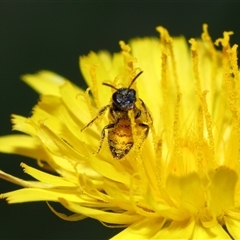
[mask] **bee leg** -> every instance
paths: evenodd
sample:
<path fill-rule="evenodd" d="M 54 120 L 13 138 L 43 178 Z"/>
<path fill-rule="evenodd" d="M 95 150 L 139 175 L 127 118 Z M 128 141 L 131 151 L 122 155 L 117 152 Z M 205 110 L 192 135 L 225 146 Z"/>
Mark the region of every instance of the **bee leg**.
<path fill-rule="evenodd" d="M 142 108 L 143 106 L 144 112 L 145 114 L 148 119 L 148 121 L 149 119 L 152 124 L 153 120 L 152 117 L 145 104 L 142 99 L 139 98 L 141 102 Z"/>
<path fill-rule="evenodd" d="M 101 135 L 100 144 L 98 149 L 96 153 L 96 154 L 100 152 L 98 151 L 100 151 L 104 140 L 106 135 L 106 132 L 105 131 L 109 129 L 114 128 L 116 123 L 112 123 L 107 125 L 102 129 Z"/>
<path fill-rule="evenodd" d="M 139 146 L 139 150 L 140 149 L 143 143 L 147 137 L 149 132 L 150 127 L 148 127 L 150 126 L 144 123 L 139 123 L 138 126 L 144 128 L 145 128 L 145 132 L 144 137 L 143 137 Z"/>
<path fill-rule="evenodd" d="M 135 116 L 135 119 L 139 118 L 141 115 L 141 110 L 140 110 L 136 108 L 137 110 L 137 112 Z"/>
<path fill-rule="evenodd" d="M 80 130 L 82 131 L 86 129 L 86 128 L 93 124 L 94 121 L 101 117 L 104 113 L 110 106 L 111 105 L 107 105 L 105 106 L 101 109 L 100 110 L 98 113 L 99 114 L 86 125 Z"/>

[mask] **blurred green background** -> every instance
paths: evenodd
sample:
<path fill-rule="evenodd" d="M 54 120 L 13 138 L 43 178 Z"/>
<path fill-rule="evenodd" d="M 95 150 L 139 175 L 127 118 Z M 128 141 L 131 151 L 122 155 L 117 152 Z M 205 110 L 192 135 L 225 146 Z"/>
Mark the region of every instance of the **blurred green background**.
<path fill-rule="evenodd" d="M 172 36 L 184 34 L 187 39 L 194 37 L 200 37 L 203 23 L 209 23 L 209 31 L 213 39 L 221 37 L 224 30 L 232 30 L 236 33 L 231 38 L 231 43 L 240 44 L 240 20 L 239 15 L 240 3 L 231 1 L 202 1 L 197 2 L 167 1 L 106 1 L 38 2 L 26 2 L 0 1 L 0 72 L 0 135 L 11 134 L 10 114 L 14 113 L 30 117 L 32 107 L 37 103 L 39 96 L 19 79 L 22 74 L 35 72 L 44 69 L 52 70 L 64 76 L 80 86 L 85 87 L 82 76 L 80 75 L 78 61 L 80 55 L 88 54 L 90 50 L 97 51 L 103 49 L 111 51 L 119 51 L 118 41 L 123 40 L 127 41 L 133 37 L 150 36 L 158 36 L 155 30 L 156 26 L 161 25 L 167 28 Z M 0 200 L 0 239 L 107 239 L 116 234 L 121 229 L 111 229 L 103 227 L 98 221 L 89 219 L 77 222 L 70 222 L 64 221 L 55 216 L 48 208 L 45 202 L 24 204 L 8 205 L 4 200 Z M 32 166 L 36 166 L 33 160 L 17 156 L 0 154 L 0 169 L 23 178 L 28 179 L 27 175 L 23 173 L 19 162 L 24 162 Z M 0 179 L 0 193 L 19 188 Z"/>

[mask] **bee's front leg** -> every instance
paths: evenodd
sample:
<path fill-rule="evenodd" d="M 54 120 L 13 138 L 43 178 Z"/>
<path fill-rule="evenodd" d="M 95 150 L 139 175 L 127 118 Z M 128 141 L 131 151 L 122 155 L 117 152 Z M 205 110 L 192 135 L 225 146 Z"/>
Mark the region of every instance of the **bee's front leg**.
<path fill-rule="evenodd" d="M 98 113 L 98 115 L 93 119 L 85 126 L 81 129 L 81 131 L 85 130 L 85 129 L 94 123 L 94 121 L 101 117 L 104 113 L 110 106 L 111 105 L 107 105 L 105 106 L 101 109 L 100 110 Z"/>

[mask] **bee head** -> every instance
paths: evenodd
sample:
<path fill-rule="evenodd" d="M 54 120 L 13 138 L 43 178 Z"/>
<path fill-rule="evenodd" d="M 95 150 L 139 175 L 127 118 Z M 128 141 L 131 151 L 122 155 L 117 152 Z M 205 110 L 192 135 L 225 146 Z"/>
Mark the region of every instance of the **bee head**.
<path fill-rule="evenodd" d="M 118 109 L 122 111 L 127 111 L 134 108 L 134 107 L 136 100 L 136 92 L 134 89 L 124 88 L 120 88 L 112 95 L 112 99 L 114 106 Z"/>
<path fill-rule="evenodd" d="M 116 90 L 116 92 L 112 95 L 112 99 L 113 105 L 117 110 L 122 111 L 127 111 L 134 108 L 136 100 L 136 91 L 130 87 L 132 86 L 132 85 L 135 81 L 143 72 L 141 70 L 133 79 L 128 87 L 129 88 L 119 88 L 119 89 L 107 83 L 103 83 L 103 85 L 108 86 Z"/>

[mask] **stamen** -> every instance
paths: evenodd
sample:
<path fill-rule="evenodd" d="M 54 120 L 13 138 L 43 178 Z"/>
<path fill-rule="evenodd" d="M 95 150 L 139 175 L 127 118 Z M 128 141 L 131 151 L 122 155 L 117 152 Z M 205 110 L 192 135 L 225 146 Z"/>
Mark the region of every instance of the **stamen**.
<path fill-rule="evenodd" d="M 97 86 L 98 86 L 98 82 L 96 72 L 96 67 L 98 66 L 94 65 L 89 65 L 91 66 L 86 66 L 86 67 L 88 70 L 92 80 L 92 84 L 91 91 L 92 89 L 93 98 L 96 104 L 96 106 L 98 109 L 102 106 L 100 106 L 99 93 L 100 92 Z"/>
<path fill-rule="evenodd" d="M 164 179 L 165 174 L 163 177 L 164 172 L 162 170 L 163 166 L 162 161 L 162 138 L 160 138 L 155 146 L 156 146 L 156 152 L 155 150 L 156 154 L 156 177 L 158 185 L 159 191 L 162 187 L 163 189 L 163 182 L 165 178 Z"/>
<path fill-rule="evenodd" d="M 160 67 L 161 73 L 161 86 L 162 96 L 163 102 L 167 101 L 167 58 L 169 54 L 168 55 L 167 49 L 167 45 L 166 47 L 167 41 L 167 37 L 168 35 L 167 30 L 160 26 L 155 29 L 160 33 L 161 44 L 162 43 L 161 47 L 160 51 L 161 49 L 162 66 Z"/>
<path fill-rule="evenodd" d="M 172 159 L 174 168 L 176 168 L 175 171 L 178 171 L 178 173 L 183 173 L 184 171 L 184 169 L 179 168 L 184 166 L 183 165 L 178 163 L 182 158 L 182 154 L 181 149 L 179 135 L 179 112 L 180 106 L 181 96 L 182 95 L 178 94 L 174 112 L 173 130 L 173 137 L 174 147 Z M 176 167 L 177 166 L 179 167 Z"/>
<path fill-rule="evenodd" d="M 174 161 L 169 165 L 171 169 L 181 169 L 176 166 L 180 165 L 175 161 L 179 161 L 181 158 L 181 153 L 179 131 L 180 124 L 179 119 L 180 102 L 181 96 L 178 78 L 177 71 L 176 61 L 173 46 L 173 40 L 166 29 L 160 26 L 155 29 L 160 33 L 161 37 L 162 49 L 162 56 L 161 79 L 161 88 L 163 99 L 164 111 L 168 112 L 164 114 L 166 117 L 165 122 L 173 121 L 173 132 L 172 133 L 174 141 L 174 147 L 171 160 Z M 169 80 L 168 72 L 172 69 L 173 73 L 173 79 L 174 83 L 173 84 L 176 89 L 176 98 L 177 96 L 175 108 L 173 114 L 173 120 L 171 119 L 172 114 L 167 111 L 169 103 L 172 99 L 172 95 L 173 89 L 169 87 L 168 78 Z M 170 57 L 172 68 L 169 69 L 168 61 L 168 57 Z M 161 116 L 162 120 L 165 116 Z M 182 169 L 178 172 L 183 172 Z"/>
<path fill-rule="evenodd" d="M 235 86 L 234 90 L 235 89 L 234 93 L 235 95 L 235 105 L 238 106 L 239 106 L 240 100 L 240 92 L 239 77 L 239 73 L 237 61 L 237 47 L 239 47 L 235 44 L 233 47 L 228 50 L 229 56 L 229 61 L 231 66 L 233 77 L 233 85 Z M 237 123 L 236 128 L 238 139 L 238 155 L 237 162 L 239 168 L 240 166 L 240 121 L 239 123 L 240 118 L 240 114 L 239 109 L 236 109 L 237 113 Z"/>
<path fill-rule="evenodd" d="M 172 37 L 170 37 L 170 36 L 167 30 L 166 29 L 165 34 L 166 42 L 167 46 L 170 51 L 170 57 L 172 66 L 174 82 L 175 86 L 177 90 L 177 94 L 180 94 L 180 90 L 178 78 L 177 72 L 177 68 L 175 56 L 174 52 L 173 41 Z"/>
<path fill-rule="evenodd" d="M 93 113 L 92 102 L 91 104 L 92 100 L 89 95 L 90 95 L 91 88 L 89 87 L 88 87 L 85 92 L 84 96 L 85 102 L 86 100 L 87 105 L 92 117 L 94 117 L 96 113 L 94 111 Z"/>
<path fill-rule="evenodd" d="M 202 92 L 201 87 L 199 69 L 199 65 L 198 48 L 196 40 L 192 38 L 189 41 L 191 45 L 192 57 L 193 66 L 193 70 L 197 92 L 201 102 L 201 108 L 198 117 L 198 129 L 200 141 L 201 143 L 205 142 L 200 139 L 204 140 L 204 136 L 203 131 L 204 133 L 204 128 L 201 121 L 201 115 L 203 114 L 204 118 L 205 116 L 206 128 L 208 133 L 209 145 L 210 154 L 209 165 L 211 161 L 215 167 L 216 166 L 215 157 L 214 158 L 215 154 L 214 155 L 215 150 L 214 145 L 214 141 L 212 129 L 212 121 L 211 116 L 208 110 L 208 106 L 206 101 L 206 97 L 207 91 Z M 200 152 L 198 152 L 199 156 L 198 161 L 201 161 L 202 155 Z M 202 164 L 198 163 L 199 167 L 202 166 L 200 165 Z M 201 151 L 204 149 L 199 149 L 197 150 Z M 206 31 L 206 27 L 205 25 L 205 29 Z M 207 34 L 207 32 L 204 33 Z M 204 36 L 207 37 L 207 35 Z"/>
<path fill-rule="evenodd" d="M 214 167 L 217 167 L 217 163 L 215 161 L 215 154 L 214 139 L 212 129 L 212 119 L 210 114 L 208 110 L 208 106 L 206 100 L 206 95 L 208 92 L 209 91 L 205 91 L 201 94 L 198 94 L 202 103 L 203 114 L 205 118 L 206 128 L 208 133 L 209 145 L 210 154 L 209 165 L 211 161 L 212 162 Z"/>
<path fill-rule="evenodd" d="M 134 63 L 138 62 L 137 61 L 137 59 L 133 57 L 130 53 L 131 49 L 131 47 L 123 41 L 119 41 L 120 46 L 122 50 L 122 55 L 123 53 L 125 67 L 127 78 L 128 76 L 128 81 L 130 82 L 136 75 L 134 67 Z"/>
<path fill-rule="evenodd" d="M 218 61 L 219 53 L 215 48 L 214 44 L 208 32 L 208 26 L 207 24 L 203 24 L 203 28 L 202 39 L 207 45 L 208 49 L 207 50 L 208 55 L 211 61 L 211 68 L 210 85 L 211 93 L 210 91 L 211 97 L 211 98 L 216 99 L 215 101 L 212 101 L 212 106 L 210 106 L 213 111 L 213 113 L 216 109 L 216 104 L 217 100 L 216 94 L 217 91 L 216 86 L 216 82 L 218 74 L 219 68 L 219 63 Z"/>
<path fill-rule="evenodd" d="M 234 32 L 224 32 L 224 34 L 223 38 L 217 39 L 215 43 L 217 45 L 222 44 L 223 48 L 222 52 L 223 56 L 222 63 L 223 73 L 223 77 L 228 100 L 229 108 L 232 114 L 233 127 L 233 131 L 235 136 L 238 143 L 237 152 L 237 165 L 239 169 L 240 167 L 240 114 L 238 108 L 240 96 L 239 75 L 237 67 L 237 45 L 235 45 L 231 48 L 229 43 L 230 39 L 230 35 L 234 34 L 232 33 Z"/>
<path fill-rule="evenodd" d="M 191 45 L 192 57 L 193 67 L 193 71 L 196 83 L 196 87 L 198 92 L 202 92 L 201 87 L 199 71 L 198 67 L 199 63 L 199 60 L 197 48 L 197 43 L 195 39 L 191 38 L 189 41 L 189 42 Z"/>
<path fill-rule="evenodd" d="M 197 128 L 198 144 L 196 145 L 197 151 L 197 160 L 198 168 L 200 171 L 204 170 L 204 165 L 203 167 L 204 160 L 204 156 L 203 152 L 204 152 L 203 148 L 204 144 L 204 138 L 203 131 L 204 127 L 203 114 L 203 110 L 201 105 L 199 105 L 197 116 Z"/>

